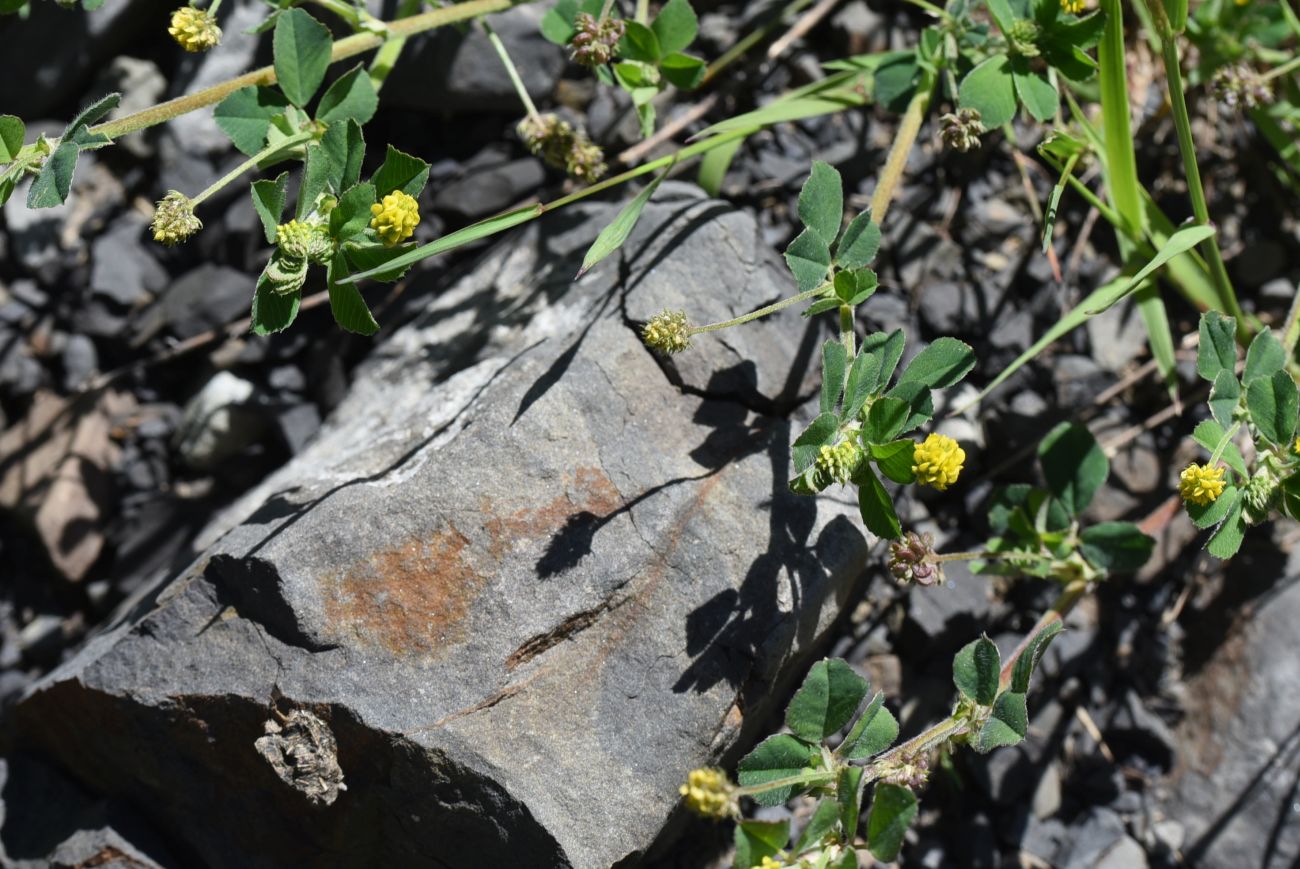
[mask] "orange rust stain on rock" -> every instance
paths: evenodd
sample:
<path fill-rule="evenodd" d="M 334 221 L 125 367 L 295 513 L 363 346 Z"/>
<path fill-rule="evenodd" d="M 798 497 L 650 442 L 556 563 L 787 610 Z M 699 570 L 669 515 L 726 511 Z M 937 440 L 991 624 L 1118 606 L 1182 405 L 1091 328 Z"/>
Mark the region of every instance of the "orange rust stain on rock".
<path fill-rule="evenodd" d="M 490 502 L 484 501 L 482 507 L 484 515 L 490 517 L 484 522 L 490 538 L 489 550 L 493 560 L 498 561 L 505 556 L 515 541 L 522 538 L 529 539 L 548 538 L 565 526 L 572 516 L 586 512 L 602 519 L 622 506 L 623 500 L 617 489 L 600 468 L 585 466 L 576 469 L 570 484 L 566 485 L 564 492 L 542 506 L 525 508 L 504 516 L 495 516 Z"/>
<path fill-rule="evenodd" d="M 470 541 L 450 523 L 427 539 L 415 538 L 376 553 L 323 583 L 325 616 L 341 640 L 354 639 L 365 645 L 385 648 L 396 655 L 437 656 L 440 652 L 464 639 L 468 613 L 487 579 L 473 568 L 466 551 Z"/>

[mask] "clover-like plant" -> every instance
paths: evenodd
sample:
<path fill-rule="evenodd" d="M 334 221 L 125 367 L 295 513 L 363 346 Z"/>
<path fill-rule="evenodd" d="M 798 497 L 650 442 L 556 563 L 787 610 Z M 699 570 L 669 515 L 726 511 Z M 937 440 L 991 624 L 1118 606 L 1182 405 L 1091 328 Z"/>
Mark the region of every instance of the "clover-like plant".
<path fill-rule="evenodd" d="M 988 0 L 987 6 L 1003 38 L 986 46 L 987 56 L 965 75 L 958 90 L 961 108 L 978 111 L 983 125 L 991 130 L 1011 121 L 1019 104 L 1040 123 L 1055 119 L 1060 103 L 1057 74 L 1072 82 L 1084 82 L 1095 74 L 1098 65 L 1085 51 L 1096 45 L 1101 35 L 1105 18 L 1097 13 L 1079 17 L 1086 7 L 1084 0 Z"/>
<path fill-rule="evenodd" d="M 1260 331 L 1250 343 L 1240 376 L 1235 339 L 1236 324 L 1233 319 L 1212 311 L 1200 317 L 1197 374 L 1212 384 L 1208 402 L 1211 417 L 1198 424 L 1192 437 L 1210 454 L 1207 462 L 1191 464 L 1181 471 L 1179 492 L 1196 527 L 1213 530 L 1205 548 L 1212 555 L 1225 560 L 1238 552 L 1248 528 L 1281 514 L 1300 520 L 1300 458 L 1296 433 L 1300 409 L 1300 393 L 1287 367 L 1288 349 L 1267 329 Z"/>
<path fill-rule="evenodd" d="M 1081 516 L 1110 473 L 1107 457 L 1086 427 L 1075 423 L 1060 423 L 1038 445 L 1037 455 L 1045 487 L 1014 483 L 999 490 L 990 501 L 988 516 L 993 537 L 988 540 L 983 557 L 972 560 L 972 571 L 985 574 L 1051 577 L 1064 582 L 1102 579 L 1109 573 L 1135 571 L 1147 562 L 1155 541 L 1131 522 L 1115 521 L 1083 524 Z"/>
<path fill-rule="evenodd" d="M 816 662 L 787 707 L 784 721 L 788 731 L 768 737 L 738 763 L 736 785 L 719 769 L 694 770 L 680 790 L 689 809 L 710 818 L 737 818 L 735 868 L 801 867 L 805 869 L 849 869 L 860 865 L 856 848 L 865 847 L 881 862 L 894 861 L 918 809 L 917 793 L 927 784 L 932 758 L 954 746 L 966 745 L 983 754 L 1024 740 L 1027 730 L 1026 697 L 1033 671 L 1051 640 L 1063 627 L 1055 610 L 1043 619 L 1003 666 L 997 646 L 984 636 L 960 650 L 953 661 L 953 680 L 958 693 L 951 715 L 895 747 L 900 729 L 881 692 L 872 693 L 869 681 L 840 658 Z M 818 798 L 815 810 L 798 836 L 792 839 L 790 822 L 742 819 L 741 798 L 748 797 L 761 806 L 778 806 L 800 793 Z M 871 787 L 866 825 L 859 823 Z"/>
<path fill-rule="evenodd" d="M 634 18 L 624 19 L 615 15 L 613 0 L 560 0 L 542 19 L 542 33 L 549 41 L 569 47 L 574 61 L 592 69 L 603 83 L 620 87 L 630 96 L 640 121 L 642 136 L 650 136 L 654 132 L 656 112 L 653 100 L 669 85 L 685 90 L 694 90 L 703 81 L 707 66 L 702 59 L 685 52 L 698 33 L 698 19 L 688 0 L 668 0 L 653 19 L 649 19 L 647 2 L 639 2 Z"/>

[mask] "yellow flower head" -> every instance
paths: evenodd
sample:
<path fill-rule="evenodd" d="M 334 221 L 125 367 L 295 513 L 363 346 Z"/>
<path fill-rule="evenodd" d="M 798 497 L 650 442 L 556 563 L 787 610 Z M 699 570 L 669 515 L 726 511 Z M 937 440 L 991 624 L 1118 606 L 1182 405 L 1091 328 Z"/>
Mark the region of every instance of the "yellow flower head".
<path fill-rule="evenodd" d="M 1086 4 L 1085 0 L 1060 0 L 1061 8 L 1065 13 L 1079 15 L 1085 10 Z"/>
<path fill-rule="evenodd" d="M 685 799 L 686 806 L 692 811 L 704 817 L 719 819 L 736 816 L 739 811 L 737 791 L 722 770 L 710 768 L 694 769 L 689 773 L 687 783 L 680 787 L 679 792 Z"/>
<path fill-rule="evenodd" d="M 784 865 L 770 856 L 764 856 L 756 869 L 783 869 Z"/>
<path fill-rule="evenodd" d="M 918 483 L 932 486 L 941 492 L 956 481 L 962 468 L 966 456 L 964 451 L 953 438 L 932 432 L 923 442 L 916 444 L 914 452 L 912 469 Z"/>
<path fill-rule="evenodd" d="M 222 32 L 216 23 L 215 17 L 207 11 L 188 6 L 184 6 L 175 10 L 172 14 L 168 32 L 181 47 L 188 52 L 201 52 L 209 50 L 220 43 Z"/>
<path fill-rule="evenodd" d="M 382 201 L 371 206 L 372 218 L 369 225 L 375 229 L 379 237 L 387 247 L 391 247 L 409 238 L 413 233 L 420 220 L 418 204 L 414 197 L 401 191 L 394 191 L 383 197 Z"/>
<path fill-rule="evenodd" d="M 651 319 L 643 329 L 642 336 L 644 343 L 651 348 L 669 354 L 680 352 L 690 347 L 690 327 L 684 312 L 665 310 Z"/>
<path fill-rule="evenodd" d="M 1201 506 L 1209 505 L 1221 495 L 1225 487 L 1223 466 L 1214 466 L 1192 463 L 1181 472 L 1179 488 L 1180 495 L 1186 503 Z"/>
<path fill-rule="evenodd" d="M 1293 452 L 1300 454 L 1300 437 L 1297 437 L 1293 445 Z"/>
<path fill-rule="evenodd" d="M 188 239 L 202 228 L 202 222 L 194 215 L 194 203 L 179 191 L 171 190 L 157 204 L 151 227 L 155 241 L 170 246 L 174 246 Z"/>

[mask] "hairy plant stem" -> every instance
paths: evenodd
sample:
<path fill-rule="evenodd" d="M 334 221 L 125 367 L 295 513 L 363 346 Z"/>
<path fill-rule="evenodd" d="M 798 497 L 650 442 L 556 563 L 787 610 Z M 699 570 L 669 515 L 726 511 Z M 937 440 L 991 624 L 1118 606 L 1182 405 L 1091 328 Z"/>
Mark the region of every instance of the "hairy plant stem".
<path fill-rule="evenodd" d="M 635 21 L 644 25 L 649 25 L 649 4 L 648 0 L 637 0 L 635 15 Z"/>
<path fill-rule="evenodd" d="M 914 737 L 875 758 L 850 761 L 850 765 L 860 765 L 866 768 L 864 779 L 869 782 L 877 779 L 892 766 L 923 752 L 931 750 L 968 731 L 970 722 L 966 718 L 953 715 L 933 725 Z M 1001 670 L 999 681 L 999 690 L 1004 690 L 1010 683 L 1016 662 L 1025 651 L 1033 638 L 1054 623 L 1062 621 L 1087 591 L 1089 584 L 1086 580 L 1074 580 L 1068 584 L 1049 610 L 1044 614 L 1020 642 Z"/>
<path fill-rule="evenodd" d="M 331 63 L 350 58 L 381 46 L 391 41 L 527 3 L 532 0 L 468 0 L 452 6 L 440 8 L 387 23 L 387 34 L 359 33 L 334 42 L 331 53 Z M 273 84 L 277 80 L 274 68 L 268 65 L 204 89 L 156 105 L 91 128 L 91 132 L 114 138 L 151 127 L 192 111 L 217 103 L 235 91 L 248 86 Z"/>
<path fill-rule="evenodd" d="M 916 139 L 926 112 L 930 103 L 937 78 L 933 70 L 928 70 L 923 75 L 901 121 L 871 200 L 871 219 L 878 225 L 882 224 L 903 172 L 912 147 Z"/>
<path fill-rule="evenodd" d="M 242 163 L 192 198 L 191 203 L 196 206 L 251 169 L 258 167 L 262 162 L 294 148 L 311 140 L 314 136 L 313 131 L 302 131 L 266 147 Z"/>
<path fill-rule="evenodd" d="M 523 82 L 514 63 L 509 55 L 507 48 L 491 26 L 485 19 L 479 21 L 489 40 L 502 62 L 516 92 L 524 106 L 529 117 L 535 124 L 540 124 L 540 115 Z"/>
<path fill-rule="evenodd" d="M 403 36 L 387 40 L 377 51 L 369 66 L 369 76 L 376 91 L 380 91 L 405 46 L 408 37 Z M 421 7 L 421 0 L 402 0 L 397 10 L 397 19 L 405 19 L 417 14 Z"/>
<path fill-rule="evenodd" d="M 716 331 L 734 326 L 740 325 L 771 314 L 803 301 L 811 299 L 820 294 L 824 293 L 831 285 L 827 282 L 816 288 L 795 295 L 736 318 L 729 320 L 698 327 L 692 327 L 688 334 L 692 336 L 697 334 Z M 850 323 L 850 334 L 852 328 Z"/>
<path fill-rule="evenodd" d="M 1263 83 L 1291 72 L 1300 67 L 1300 55 L 1291 60 L 1262 74 L 1260 79 Z"/>
<path fill-rule="evenodd" d="M 1148 6 L 1155 20 L 1161 43 L 1161 50 L 1168 86 L 1168 92 L 1193 211 L 1196 223 L 1207 226 L 1211 225 L 1208 207 L 1196 157 L 1196 148 L 1185 98 L 1176 35 L 1161 0 L 1148 0 Z M 1216 233 L 1203 242 L 1210 271 L 1224 312 L 1236 319 L 1238 340 L 1244 345 L 1251 338 L 1251 328 L 1239 305 L 1223 260 Z"/>
<path fill-rule="evenodd" d="M 808 784 L 816 784 L 829 783 L 837 777 L 838 772 L 834 770 L 815 770 L 750 786 L 742 786 L 737 788 L 737 793 L 742 796 L 749 796 L 770 791 L 778 788 Z"/>
<path fill-rule="evenodd" d="M 847 358 L 852 361 L 856 356 L 856 340 L 854 326 L 854 308 L 849 305 L 841 305 L 839 309 L 840 331 L 840 339 L 847 352 Z M 847 377 L 847 368 L 845 376 Z"/>

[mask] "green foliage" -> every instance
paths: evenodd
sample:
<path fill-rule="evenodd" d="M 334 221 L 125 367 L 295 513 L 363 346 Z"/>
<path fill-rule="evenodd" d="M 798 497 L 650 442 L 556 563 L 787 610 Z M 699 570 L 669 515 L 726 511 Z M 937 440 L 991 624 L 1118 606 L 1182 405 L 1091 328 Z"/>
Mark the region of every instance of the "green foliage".
<path fill-rule="evenodd" d="M 274 68 L 280 89 L 293 105 L 304 108 L 322 84 L 330 61 L 332 39 L 326 27 L 301 8 L 292 8 L 281 13 L 275 23 L 273 42 Z"/>
<path fill-rule="evenodd" d="M 918 802 L 914 793 L 907 788 L 892 784 L 880 784 L 875 789 L 868 824 L 868 839 L 872 855 L 883 862 L 893 862 L 901 849 L 904 835 L 917 814 Z"/>
<path fill-rule="evenodd" d="M 1200 468 L 1219 474 L 1223 490 L 1203 504 L 1183 490 L 1184 504 L 1196 528 L 1212 529 L 1205 549 L 1220 559 L 1230 558 L 1239 550 L 1249 526 L 1270 520 L 1278 512 L 1298 519 L 1300 512 L 1300 455 L 1297 451 L 1297 429 L 1300 424 L 1300 393 L 1287 365 L 1287 348 L 1267 329 L 1260 331 L 1249 344 L 1240 380 L 1237 375 L 1236 321 L 1211 310 L 1200 317 L 1197 374 L 1214 383 L 1207 402 L 1212 418 L 1200 421 L 1192 437 L 1210 456 Z M 1243 439 L 1251 440 L 1252 449 L 1243 452 L 1236 441 Z M 1190 469 L 1185 474 L 1205 474 L 1205 470 Z"/>

